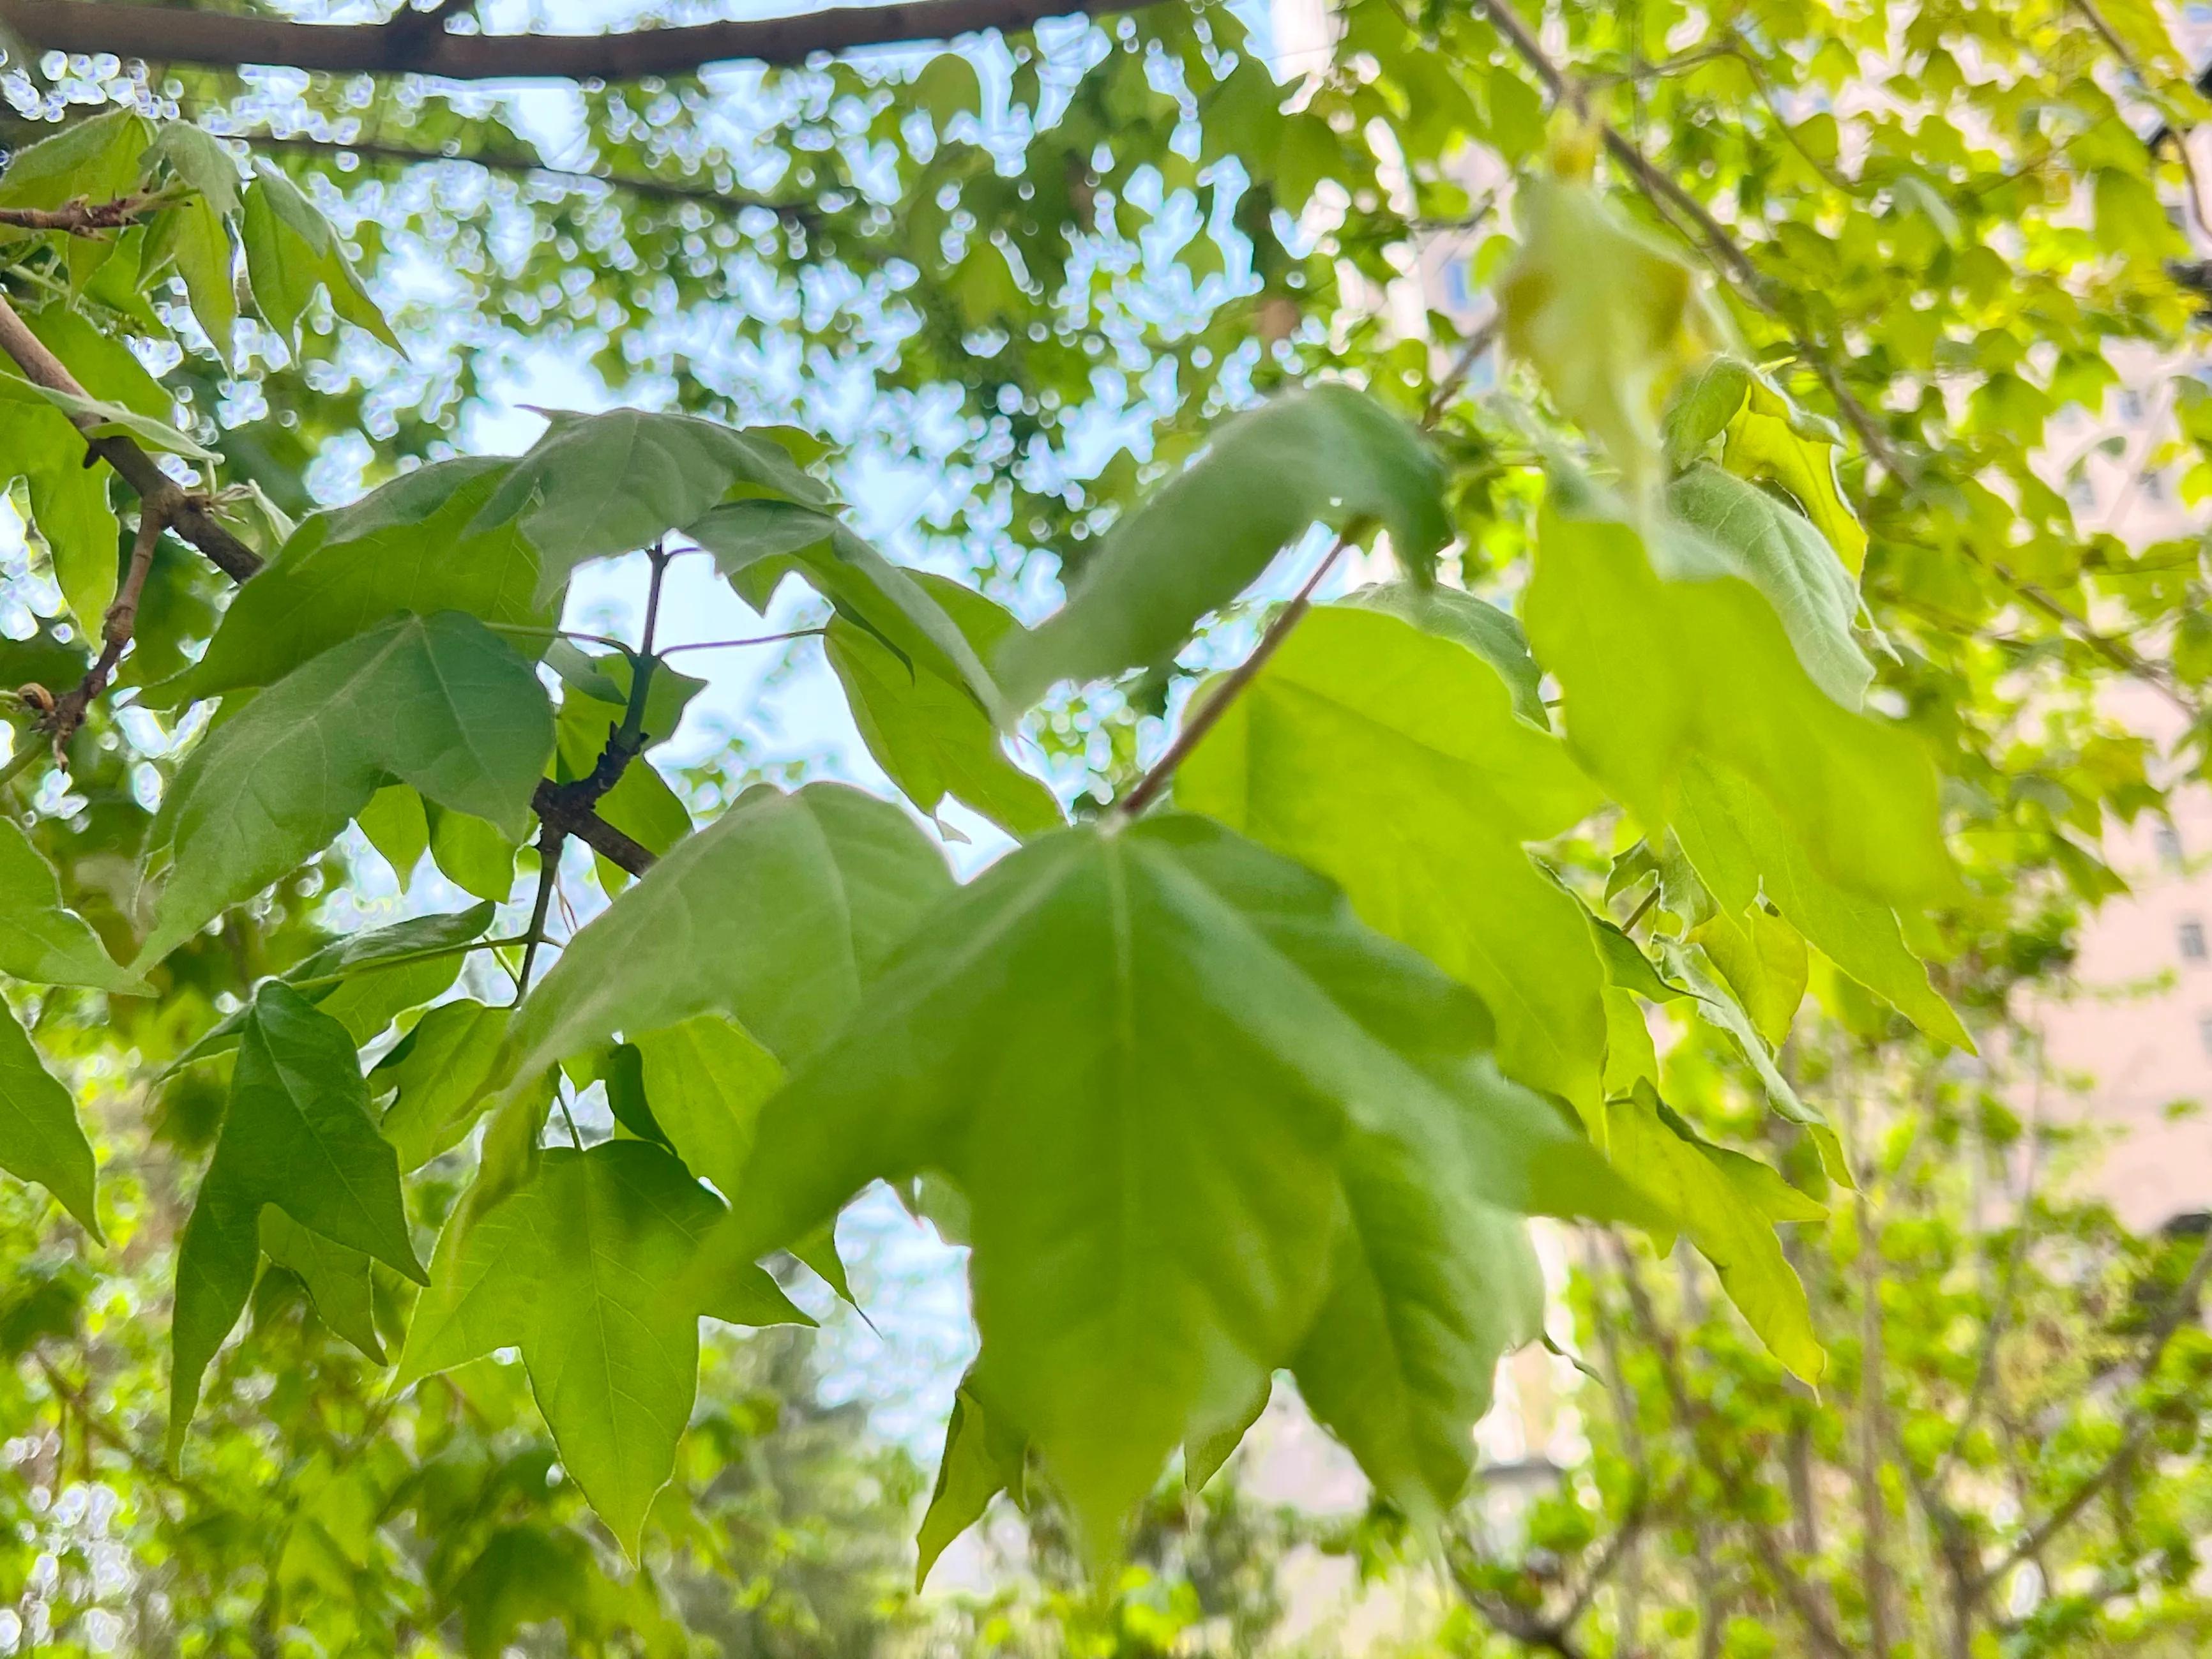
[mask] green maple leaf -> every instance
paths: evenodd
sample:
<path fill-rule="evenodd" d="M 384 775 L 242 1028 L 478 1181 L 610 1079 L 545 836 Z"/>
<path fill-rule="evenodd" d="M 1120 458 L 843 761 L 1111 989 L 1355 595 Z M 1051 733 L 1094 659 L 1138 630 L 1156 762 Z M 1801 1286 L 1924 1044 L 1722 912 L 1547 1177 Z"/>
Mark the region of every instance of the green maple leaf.
<path fill-rule="evenodd" d="M 13 817 L 0 815 L 0 973 L 42 984 L 82 986 L 125 994 L 149 994 L 146 982 L 113 962 L 88 923 L 63 904 L 58 878 Z"/>
<path fill-rule="evenodd" d="M 576 935 L 515 1015 L 500 1086 L 527 1085 L 562 1059 L 594 1048 L 617 1034 L 653 1032 L 704 1012 L 731 1016 L 777 1057 L 793 1060 L 812 1050 L 858 1006 L 861 985 L 893 945 L 953 884 L 941 855 L 900 809 L 842 785 L 814 783 L 790 795 L 767 785 L 749 791 L 714 823 L 685 840 Z"/>
<path fill-rule="evenodd" d="M 1850 631 L 1861 601 L 1856 582 L 1826 539 L 1804 516 L 1763 490 L 1710 465 L 1699 463 L 1674 482 L 1666 493 L 1670 510 L 1698 534 L 1668 544 L 1675 562 L 1670 573 L 1682 577 L 1735 575 L 1747 580 L 1768 598 L 1808 674 L 1840 705 L 1858 709 L 1875 671 Z"/>
<path fill-rule="evenodd" d="M 394 1146 L 403 1173 L 416 1170 L 465 1139 L 482 1105 L 512 1011 L 462 998 L 428 1010 L 398 1044 L 378 1062 L 368 1080 L 373 1095 L 392 1095 L 380 1127 L 381 1134 Z"/>
<path fill-rule="evenodd" d="M 963 1377 L 949 1416 L 943 1449 L 932 1496 L 917 1533 L 916 1593 L 921 1592 L 933 1565 L 948 1546 L 982 1516 L 1000 1491 L 1011 1493 L 1018 1504 L 1024 1502 L 1027 1444 L 1022 1435 L 983 1402 L 988 1387 L 980 1362 Z"/>
<path fill-rule="evenodd" d="M 686 527 L 684 532 L 714 556 L 718 568 L 747 605 L 763 613 L 785 577 L 796 574 L 833 605 L 839 619 L 866 634 L 918 673 L 928 671 L 963 689 L 975 706 L 1005 723 L 1000 693 L 960 623 L 949 614 L 920 573 L 902 568 L 825 512 L 795 502 L 757 498 L 724 504 Z"/>
<path fill-rule="evenodd" d="M 528 825 L 530 799 L 553 748 L 552 710 L 528 662 L 473 618 L 450 612 L 428 618 L 398 617 L 327 650 L 256 696 L 237 716 L 216 728 L 188 757 L 164 799 L 152 838 L 172 864 L 153 933 L 140 952 L 140 965 L 157 961 L 231 903 L 252 895 L 325 847 L 386 783 L 404 781 L 447 807 L 489 819 L 518 842 Z"/>
<path fill-rule="evenodd" d="M 0 1167 L 24 1180 L 44 1185 L 96 1239 L 102 1237 L 95 1206 L 96 1164 L 68 1090 L 47 1072 L 30 1040 L 4 1002 L 0 1002 Z"/>
<path fill-rule="evenodd" d="M 921 810 L 935 815 L 947 799 L 957 799 L 1017 838 L 1064 826 L 1065 816 L 1050 790 L 1007 758 L 994 721 L 964 686 L 924 663 L 902 657 L 865 628 L 840 616 L 832 620 L 823 642 L 830 664 L 842 684 L 864 744 L 895 783 Z M 988 659 L 1006 638 L 1023 631 L 1010 612 L 963 585 L 924 572 L 914 577 L 952 620 L 980 659 Z"/>
<path fill-rule="evenodd" d="M 1560 412 L 1599 440 L 1620 471 L 1631 499 L 1640 499 L 1658 471 L 1661 408 L 1675 381 L 1711 346 L 1715 330 L 1701 303 L 1691 270 L 1678 258 L 1620 220 L 1589 186 L 1537 176 L 1521 183 L 1514 205 L 1522 232 L 1521 252 L 1498 288 L 1507 348 L 1534 368 Z"/>
<path fill-rule="evenodd" d="M 700 1240 L 726 1212 L 668 1153 L 640 1140 L 546 1152 L 529 1183 L 465 1230 L 450 1224 L 434 1259 L 430 1285 L 416 1304 L 394 1385 L 399 1388 L 507 1346 L 519 1347 L 564 1465 L 633 1557 L 652 1501 L 668 1480 L 696 1394 L 699 1318 L 708 1316 L 738 1324 L 811 1323 L 763 1271 L 749 1264 L 714 1276 L 690 1273 Z"/>
<path fill-rule="evenodd" d="M 43 398 L 30 383 L 0 371 L 0 483 L 16 477 L 24 480 L 31 527 L 46 549 L 57 585 L 83 634 L 96 639 L 118 586 L 119 526 L 109 503 L 105 467 L 85 467 L 86 441 L 64 412 Z"/>
<path fill-rule="evenodd" d="M 1538 658 L 1561 684 L 1567 739 L 1585 768 L 1652 830 L 1672 823 L 1682 809 L 1685 774 L 1698 761 L 1727 765 L 1760 791 L 1812 865 L 1838 886 L 1888 905 L 1937 902 L 1955 891 L 1956 878 L 1942 842 L 1935 764 L 1914 737 L 1899 726 L 1843 708 L 1807 675 L 1771 604 L 1750 583 L 1729 576 L 1671 578 L 1656 568 L 1640 535 L 1571 479 L 1561 478 L 1540 515 L 1536 564 L 1522 612 Z"/>
<path fill-rule="evenodd" d="M 370 1257 L 301 1225 L 279 1208 L 265 1205 L 260 1212 L 258 1237 L 261 1251 L 274 1265 L 298 1277 L 321 1322 L 380 1365 L 386 1359 L 374 1322 Z"/>
<path fill-rule="evenodd" d="M 1832 424 L 1802 410 L 1765 376 L 1754 372 L 1747 378 L 1742 405 L 1728 426 L 1723 460 L 1730 471 L 1746 477 L 1771 481 L 1791 495 L 1832 547 L 1854 582 L 1862 574 L 1869 537 L 1841 487 L 1837 465 L 1843 452 L 1841 436 Z"/>
<path fill-rule="evenodd" d="M 202 1375 L 246 1304 L 259 1260 L 261 1209 L 272 1205 L 322 1238 L 379 1260 L 420 1283 L 428 1279 L 416 1259 L 402 1199 L 397 1157 L 374 1127 L 353 1040 L 342 1026 L 282 981 L 270 981 L 258 991 L 241 1036 L 221 1134 L 179 1246 L 168 1445 L 173 1460 L 182 1444 L 198 1401 Z"/>
<path fill-rule="evenodd" d="M 1453 532 L 1442 501 L 1443 471 L 1419 434 L 1366 395 L 1345 385 L 1326 384 L 1281 396 L 1213 429 L 1206 447 L 1182 473 L 1116 526 L 1060 611 L 1032 632 L 1007 640 L 994 659 L 1005 691 L 1016 707 L 1027 707 L 1059 680 L 1086 681 L 1170 661 L 1205 614 L 1228 604 L 1316 520 L 1343 529 L 1360 521 L 1377 521 L 1390 532 L 1393 553 L 1408 568 L 1425 573 Z"/>
<path fill-rule="evenodd" d="M 1725 766 L 1699 763 L 1683 772 L 1674 827 L 1685 854 L 1719 903 L 1741 914 L 1762 892 L 1794 928 L 1852 979 L 1889 1003 L 1931 1037 L 1972 1054 L 1975 1045 L 1956 1013 L 1931 985 L 1926 968 L 1904 944 L 1896 914 L 1887 907 L 1849 890 L 1820 872 L 1785 817 L 1737 772 Z"/>
<path fill-rule="evenodd" d="M 1476 1200 L 1462 1187 L 1428 1182 L 1405 1143 L 1376 1134 L 1353 1138 L 1340 1160 L 1348 1221 L 1337 1232 L 1325 1300 L 1291 1366 L 1303 1399 L 1317 1420 L 1352 1451 L 1378 1492 L 1411 1516 L 1437 1520 L 1460 1498 L 1473 1468 L 1474 1428 L 1490 1407 L 1498 1358 L 1542 1334 L 1544 1279 L 1522 1217 Z"/>
<path fill-rule="evenodd" d="M 471 534 L 465 528 L 496 487 L 497 472 L 460 476 L 452 495 L 419 518 L 395 510 L 393 523 L 380 524 L 379 495 L 406 487 L 410 498 L 418 494 L 420 472 L 373 493 L 347 512 L 372 528 L 337 540 L 342 516 L 319 514 L 305 521 L 265 570 L 238 592 L 200 659 L 180 675 L 148 690 L 146 700 L 156 706 L 182 703 L 245 687 L 271 685 L 321 653 L 386 623 L 397 613 L 465 612 L 492 626 L 524 654 L 536 654 L 558 618 L 558 603 L 535 600 L 540 565 L 535 550 L 511 523 Z"/>
<path fill-rule="evenodd" d="M 630 1040 L 638 1059 L 639 1083 L 654 1127 L 689 1169 L 725 1194 L 738 1191 L 761 1107 L 784 1082 L 785 1070 L 766 1049 L 730 1020 L 704 1014 Z M 791 1253 L 827 1283 L 843 1299 L 858 1306 L 836 1247 L 833 1224 L 790 1244 Z"/>
<path fill-rule="evenodd" d="M 22 147 L 9 156 L 4 175 L 0 175 L 0 206 L 56 209 L 79 197 L 95 202 L 130 195 L 143 178 L 147 150 L 155 136 L 155 125 L 129 107 L 115 107 L 70 125 L 51 137 Z M 34 233 L 0 228 L 0 242 L 19 240 Z"/>
<path fill-rule="evenodd" d="M 747 1260 L 818 1227 L 867 1181 L 943 1170 L 970 1202 L 975 1315 L 1010 1419 L 1020 1425 L 1073 1507 L 1094 1561 L 1115 1553 L 1122 1522 L 1176 1443 L 1205 1438 L 1245 1408 L 1267 1371 L 1293 1360 L 1321 1310 L 1340 1228 L 1399 1225 L 1463 1200 L 1522 1212 L 1626 1214 L 1638 1202 L 1559 1114 L 1495 1073 L 1480 1003 L 1414 954 L 1364 928 L 1327 882 L 1206 820 L 1178 814 L 1126 828 L 1066 831 L 1029 844 L 963 890 L 887 967 L 848 1028 L 763 1110 L 730 1226 L 712 1260 Z M 1382 1293 L 1427 1298 L 1431 1287 L 1391 1281 Z"/>
<path fill-rule="evenodd" d="M 499 487 L 480 509 L 475 529 L 514 520 L 542 557 L 538 599 L 547 602 L 580 563 L 646 548 L 669 532 L 690 525 L 739 489 L 815 506 L 827 500 L 827 489 L 802 470 L 774 436 L 732 428 L 693 416 L 619 409 L 589 416 L 556 411 L 544 434 L 507 469 Z"/>
<path fill-rule="evenodd" d="M 1808 987 L 1808 961 L 1804 940 L 1787 921 L 1755 901 L 1740 910 L 1717 907 L 1714 915 L 1691 930 L 1687 937 L 1702 949 L 1739 1000 L 1753 1028 L 1767 1043 L 1778 1045 L 1785 1039 Z"/>
<path fill-rule="evenodd" d="M 441 996 L 459 976 L 463 959 L 457 947 L 480 939 L 495 914 L 495 907 L 487 902 L 459 913 L 416 917 L 379 929 L 341 936 L 286 970 L 280 979 L 343 1026 L 358 1047 L 385 1030 L 398 1014 Z M 250 1004 L 206 1033 L 172 1065 L 172 1070 L 234 1048 L 252 1012 Z"/>
<path fill-rule="evenodd" d="M 245 191 L 241 233 L 249 279 L 258 310 L 289 348 L 298 348 L 300 323 L 319 288 L 327 292 L 334 315 L 366 330 L 398 353 L 404 350 L 346 255 L 334 227 L 290 179 L 264 161 Z"/>
<path fill-rule="evenodd" d="M 1182 767 L 1175 783 L 1177 804 L 1210 816 L 1339 882 L 1363 921 L 1414 948 L 1480 993 L 1497 1024 L 1498 1064 L 1519 1082 L 1565 1097 L 1592 1120 L 1598 1116 L 1605 1026 L 1601 969 L 1580 903 L 1531 862 L 1521 844 L 1561 834 L 1603 803 L 1558 739 L 1516 716 L 1506 681 L 1470 648 L 1375 611 L 1325 606 L 1304 619 Z"/>
<path fill-rule="evenodd" d="M 1344 606 L 1379 611 L 1399 617 L 1426 633 L 1456 641 L 1480 655 L 1510 688 L 1513 712 L 1538 726 L 1548 728 L 1551 720 L 1542 698 L 1541 671 L 1530 653 L 1522 626 L 1510 613 L 1455 587 L 1402 580 L 1371 585 L 1352 592 L 1339 603 Z"/>
<path fill-rule="evenodd" d="M 1826 1208 L 1790 1187 L 1776 1172 L 1753 1158 L 1702 1141 L 1662 1104 L 1647 1081 L 1638 1085 L 1632 1098 L 1609 1103 L 1612 1154 L 1617 1167 L 1682 1221 L 1683 1231 L 1713 1265 L 1731 1299 L 1775 1356 L 1808 1384 L 1818 1384 L 1826 1364 L 1803 1288 L 1776 1238 L 1774 1223 L 1816 1221 L 1826 1217 Z M 1672 1246 L 1672 1236 L 1662 1231 L 1653 1243 L 1662 1254 Z"/>

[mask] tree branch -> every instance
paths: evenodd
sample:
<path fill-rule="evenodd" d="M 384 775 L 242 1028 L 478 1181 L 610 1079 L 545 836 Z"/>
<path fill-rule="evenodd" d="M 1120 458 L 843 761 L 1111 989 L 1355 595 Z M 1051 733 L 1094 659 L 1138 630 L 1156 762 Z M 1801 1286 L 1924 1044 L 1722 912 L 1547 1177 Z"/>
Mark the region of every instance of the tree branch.
<path fill-rule="evenodd" d="M 141 214 L 164 204 L 159 198 L 144 195 L 135 195 L 108 201 L 93 202 L 80 198 L 56 209 L 0 208 L 0 226 L 34 231 L 58 231 L 84 237 L 128 226 Z"/>
<path fill-rule="evenodd" d="M 404 12 L 386 24 L 361 25 L 304 23 L 271 17 L 98 0 L 0 0 L 0 20 L 33 49 L 223 69 L 265 64 L 344 75 L 414 73 L 459 81 L 515 80 L 620 81 L 689 72 L 711 64 L 745 59 L 768 65 L 799 65 L 814 56 L 875 46 L 941 41 L 982 30 L 1018 31 L 1055 15 L 1097 15 L 1134 9 L 1157 0 L 909 0 L 878 6 L 840 8 L 795 15 L 589 34 L 460 34 L 445 27 L 447 11 Z"/>
<path fill-rule="evenodd" d="M 407 165 L 442 162 L 470 164 L 495 173 L 560 182 L 590 183 L 644 199 L 672 203 L 696 203 L 727 213 L 762 208 L 784 220 L 809 225 L 822 216 L 813 204 L 781 203 L 755 196 L 633 175 L 618 175 L 553 167 L 531 156 L 495 153 L 453 153 L 376 141 L 346 142 L 304 135 L 234 134 L 252 149 L 352 155 Z"/>
<path fill-rule="evenodd" d="M 60 698 L 46 722 L 57 755 L 80 726 L 90 704 L 106 691 L 123 652 L 133 635 L 139 605 L 163 526 L 158 508 L 143 503 L 127 574 L 103 621 L 101 650 L 79 684 Z"/>
<path fill-rule="evenodd" d="M 142 507 L 198 549 L 234 580 L 244 581 L 262 568 L 262 558 L 217 520 L 207 499 L 189 492 L 161 470 L 153 457 L 125 436 L 94 436 L 88 429 L 98 423 L 94 416 L 74 415 L 70 418 L 83 431 L 90 451 L 105 459 L 140 497 Z M 3 295 L 0 295 L 0 349 L 33 383 L 82 399 L 90 396 L 64 364 L 33 334 Z"/>

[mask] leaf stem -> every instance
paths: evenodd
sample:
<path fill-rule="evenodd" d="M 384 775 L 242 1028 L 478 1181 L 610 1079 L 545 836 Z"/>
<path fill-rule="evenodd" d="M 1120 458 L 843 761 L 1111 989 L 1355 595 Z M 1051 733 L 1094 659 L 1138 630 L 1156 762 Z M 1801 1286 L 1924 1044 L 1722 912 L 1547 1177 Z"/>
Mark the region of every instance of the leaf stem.
<path fill-rule="evenodd" d="M 503 623 L 486 622 L 483 624 L 492 632 L 535 638 L 556 638 L 603 645 L 621 652 L 626 655 L 635 655 L 634 649 L 624 641 L 605 635 L 526 624 Z"/>
<path fill-rule="evenodd" d="M 620 750 L 620 763 L 616 767 L 615 778 L 618 780 L 621 768 L 642 748 L 647 704 L 651 682 L 658 665 L 654 647 L 664 580 L 670 556 L 658 542 L 647 550 L 652 569 L 640 647 L 634 659 L 633 678 L 628 706 L 621 727 L 609 743 L 610 754 Z"/>
<path fill-rule="evenodd" d="M 557 882 L 559 864 L 566 833 L 550 823 L 543 825 L 539 842 L 541 866 L 532 918 L 526 936 L 524 960 L 517 983 L 517 1002 L 527 994 L 538 951 L 544 940 L 544 928 L 553 892 Z"/>
<path fill-rule="evenodd" d="M 528 943 L 526 934 L 502 938 L 475 940 L 380 958 L 345 972 L 317 975 L 301 979 L 283 981 L 293 988 L 303 991 L 337 985 L 356 973 L 386 969 L 480 951 L 506 948 Z"/>
<path fill-rule="evenodd" d="M 580 1152 L 585 1150 L 581 1137 L 567 1098 L 567 1089 L 565 1085 L 556 1093 L 556 1103 L 564 1121 L 574 1149 Z"/>
<path fill-rule="evenodd" d="M 814 627 L 747 638 L 684 643 L 662 648 L 659 654 L 663 659 L 681 653 L 751 647 L 823 635 L 828 631 L 826 627 Z"/>
<path fill-rule="evenodd" d="M 1371 526 L 1373 520 L 1362 516 L 1347 524 L 1295 596 L 1272 621 L 1249 656 L 1227 676 L 1217 690 L 1189 714 L 1166 750 L 1113 810 L 1123 822 L 1139 816 L 1168 785 L 1175 773 L 1261 670 L 1310 608 L 1315 592 L 1346 550 Z"/>

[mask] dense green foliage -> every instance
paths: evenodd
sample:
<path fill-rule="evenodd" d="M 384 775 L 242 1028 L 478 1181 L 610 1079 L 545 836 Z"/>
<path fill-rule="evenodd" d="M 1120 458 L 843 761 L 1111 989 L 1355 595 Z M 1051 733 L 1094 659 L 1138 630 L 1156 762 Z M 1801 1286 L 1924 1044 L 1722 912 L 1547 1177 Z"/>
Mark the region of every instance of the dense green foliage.
<path fill-rule="evenodd" d="M 2114 890 L 2098 832 L 2151 811 L 2204 733 L 2201 549 L 2085 532 L 2045 457 L 2130 350 L 2179 362 L 2196 323 L 2162 194 L 2194 187 L 2184 153 L 2137 132 L 2203 112 L 2146 5 L 1563 6 L 1544 40 L 1508 7 L 1347 3 L 1328 58 L 1279 86 L 1235 14 L 1176 3 L 1018 44 L 561 94 L 596 181 L 553 169 L 526 100 L 422 82 L 39 65 L 0 188 L 0 443 L 31 538 L 9 577 L 0 683 L 20 687 L 0 868 L 0 1146 L 11 1229 L 6 1334 L 31 1462 L 76 1452 L 146 1504 L 132 1549 L 177 1586 L 131 1613 L 143 1650 L 496 1649 L 520 1623 L 557 1616 L 575 1646 L 732 1642 L 734 1608 L 778 1607 L 831 1649 L 887 1635 L 881 1522 L 902 1504 L 898 1460 L 851 1492 L 716 1377 L 795 1366 L 794 1336 L 700 1334 L 797 1322 L 801 1267 L 850 1298 L 834 1224 L 878 1180 L 969 1255 L 977 1339 L 922 1536 L 929 1558 L 1005 1491 L 1100 1585 L 1070 1641 L 1145 1651 L 1110 1589 L 1176 1466 L 1202 1487 L 1287 1376 L 1397 1521 L 1452 1526 L 1500 1358 L 1552 1326 L 1527 1217 L 1701 1255 L 1735 1311 L 1694 1315 L 1721 1381 L 1666 1375 L 1549 1508 L 1754 1552 L 1692 1631 L 1796 1604 L 1767 1526 L 1765 1428 L 1697 1403 L 1729 1388 L 1814 1434 L 1804 1387 L 1857 1370 L 1866 1547 L 1856 1599 L 1820 1587 L 1806 1650 L 1863 1651 L 2075 1593 L 2033 1558 L 2068 1480 L 2027 1476 L 2011 1508 L 1956 1494 L 1909 1413 L 1941 1416 L 1993 1303 L 1912 1316 L 1891 1444 L 1864 1403 L 1886 1304 L 1837 1267 L 1881 1253 L 1946 1281 L 1990 1253 L 1916 1148 L 1990 1141 L 2027 981 L 2058 966 L 2077 909 Z M 763 616 L 793 671 L 819 661 L 898 800 L 722 757 L 663 766 L 695 694 L 662 592 L 672 561 L 696 558 Z M 465 416 L 546 362 L 588 362 L 610 407 L 553 413 L 516 455 L 461 454 Z M 484 902 L 334 939 L 325 909 L 362 848 Z M 1468 240 L 1498 312 L 1474 337 L 1383 302 L 1417 249 Z M 1909 1615 L 1881 1589 L 1881 1533 L 1912 1492 L 1964 1604 Z M 871 471 L 904 465 L 942 485 L 920 531 L 880 549 L 860 532 Z M 2185 717 L 2174 757 L 2113 723 L 2103 690 L 2146 683 Z M 2095 1489 L 2148 1493 L 2181 1585 L 2197 1521 L 2125 1454 Z M 573 596 L 625 557 L 641 591 L 627 636 L 581 630 Z M 2154 1392 L 2206 1365 L 2179 1305 L 2140 1360 Z M 101 1640 L 44 1568 L 0 1559 L 67 1642 Z M 2177 374 L 2170 455 L 2202 489 L 2204 391 Z M 1466 1605 L 1510 1636 L 1528 1598 L 1458 1560 Z M 2197 1291 L 2203 1274 L 2097 1231 L 2102 1258 Z M 1680 1353 L 1638 1287 L 1645 1365 Z M 1621 1279 L 1583 1287 L 1589 1352 Z M 962 822 L 1018 841 L 949 861 Z M 1356 556 L 1389 579 L 1322 604 Z M 2160 1406 L 2177 1455 L 2194 1449 L 2197 1414 Z"/>

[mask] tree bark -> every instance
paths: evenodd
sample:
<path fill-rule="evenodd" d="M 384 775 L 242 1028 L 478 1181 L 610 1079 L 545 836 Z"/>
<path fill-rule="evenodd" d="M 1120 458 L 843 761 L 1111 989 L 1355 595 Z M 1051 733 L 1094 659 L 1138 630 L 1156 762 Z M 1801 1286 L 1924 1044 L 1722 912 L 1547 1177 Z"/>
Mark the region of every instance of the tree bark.
<path fill-rule="evenodd" d="M 33 49 L 222 69 L 253 64 L 344 74 L 416 73 L 460 81 L 558 80 L 610 82 L 690 72 L 708 64 L 744 60 L 771 65 L 796 65 L 814 56 L 873 46 L 939 41 L 983 30 L 1022 31 L 1055 15 L 1097 15 L 1134 9 L 1157 0 L 913 0 L 869 7 L 843 7 L 795 15 L 592 34 L 460 34 L 428 13 L 404 11 L 384 25 L 336 25 L 110 0 L 0 0 L 0 21 Z"/>

